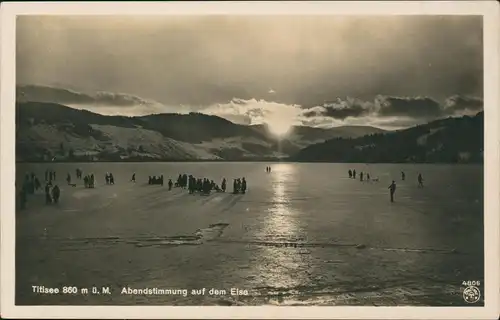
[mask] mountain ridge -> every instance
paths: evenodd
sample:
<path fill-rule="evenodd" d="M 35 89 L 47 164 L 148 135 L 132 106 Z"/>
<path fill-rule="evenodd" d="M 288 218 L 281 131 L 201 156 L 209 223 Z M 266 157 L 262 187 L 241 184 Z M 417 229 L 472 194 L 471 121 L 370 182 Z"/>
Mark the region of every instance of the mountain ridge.
<path fill-rule="evenodd" d="M 61 104 L 48 102 L 25 101 L 16 103 L 16 161 L 203 161 L 267 161 L 287 158 L 305 146 L 334 137 L 358 137 L 370 132 L 386 132 L 381 129 L 369 127 L 340 127 L 328 129 L 301 127 L 294 127 L 289 137 L 280 140 L 268 132 L 265 125 L 241 125 L 217 116 L 194 112 L 188 114 L 170 113 L 153 114 L 144 116 L 108 116 L 66 106 Z"/>
<path fill-rule="evenodd" d="M 288 159 L 292 161 L 303 162 L 386 163 L 482 163 L 484 146 L 484 110 L 473 116 L 451 117 L 432 121 L 426 124 L 383 134 L 372 134 L 353 139 L 339 138 L 330 139 L 320 143 L 307 146 Z"/>

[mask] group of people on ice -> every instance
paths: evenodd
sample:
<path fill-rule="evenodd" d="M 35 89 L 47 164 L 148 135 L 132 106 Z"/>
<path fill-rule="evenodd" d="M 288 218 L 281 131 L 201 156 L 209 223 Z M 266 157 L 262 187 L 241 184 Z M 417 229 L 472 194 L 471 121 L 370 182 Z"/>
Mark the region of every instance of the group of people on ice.
<path fill-rule="evenodd" d="M 388 187 L 390 195 L 390 201 L 394 203 L 394 196 L 397 186 L 395 181 L 393 180 L 389 187 Z M 419 188 L 423 188 L 423 178 L 421 173 L 419 173 L 417 177 L 418 186 Z M 355 168 L 354 170 L 349 169 L 348 172 L 349 178 L 354 179 L 356 179 L 356 172 Z M 401 171 L 401 180 L 405 182 L 406 176 L 405 171 Z M 364 181 L 365 174 L 362 171 L 359 175 L 360 181 Z M 370 181 L 370 174 L 366 172 L 366 181 Z M 378 178 L 373 180 L 378 181 Z"/>
<path fill-rule="evenodd" d="M 84 179 L 83 177 L 84 183 L 85 188 L 95 188 L 95 179 L 94 174 L 89 174 L 91 175 L 85 175 Z"/>
<path fill-rule="evenodd" d="M 56 180 L 56 172 L 52 170 L 48 170 L 48 168 L 45 172 L 45 181 L 49 181 Z M 33 173 L 32 174 L 33 176 Z"/>
<path fill-rule="evenodd" d="M 20 190 L 20 208 L 25 210 L 28 198 L 28 195 L 33 195 L 37 191 L 42 188 L 40 181 L 33 172 L 30 174 L 26 174 L 23 184 Z M 56 175 L 55 171 L 51 171 L 47 170 L 45 173 L 45 194 L 46 204 L 58 203 L 60 195 L 60 190 L 57 185 L 53 185 L 52 181 L 56 179 Z"/>
<path fill-rule="evenodd" d="M 271 167 L 269 166 L 266 167 L 266 172 L 269 173 L 271 172 Z"/>
<path fill-rule="evenodd" d="M 369 173 L 366 173 L 360 172 L 359 176 L 360 180 L 360 181 L 364 181 L 365 177 L 366 179 L 366 181 L 371 181 L 371 177 Z M 356 179 L 356 174 L 357 174 L 355 169 L 353 170 L 349 169 L 348 172 L 349 178 Z M 377 180 L 379 179 L 374 179 Z"/>
<path fill-rule="evenodd" d="M 105 175 L 105 181 L 107 185 L 113 185 L 115 184 L 114 179 L 114 177 L 112 173 L 108 173 L 108 171 Z"/>
<path fill-rule="evenodd" d="M 397 186 L 395 181 L 393 180 L 389 187 L 388 187 L 390 195 L 390 202 L 394 202 L 394 196 Z M 417 177 L 418 185 L 419 188 L 423 188 L 423 178 L 421 173 L 419 173 Z M 401 180 L 404 181 L 405 181 L 406 176 L 405 172 L 402 171 L 401 174 Z"/>
<path fill-rule="evenodd" d="M 170 191 L 174 187 L 183 188 L 188 190 L 190 194 L 194 194 L 195 192 L 199 192 L 201 194 L 209 194 L 213 191 L 220 192 L 226 192 L 227 186 L 227 182 L 226 177 L 222 179 L 220 186 L 212 179 L 204 178 L 197 178 L 192 175 L 183 174 L 179 174 L 175 184 L 169 178 L 168 185 Z M 247 183 L 245 178 L 238 178 L 234 179 L 233 186 L 233 194 L 246 193 L 247 187 Z M 163 176 L 161 176 L 156 184 L 160 184 L 163 185 Z M 149 184 L 155 184 L 153 179 L 153 183 L 151 183 L 151 176 Z"/>
<path fill-rule="evenodd" d="M 225 192 L 226 188 L 226 180 L 225 177 L 222 181 L 222 187 L 219 187 L 214 181 L 207 178 L 196 178 L 189 174 L 188 181 L 188 190 L 190 194 L 197 192 L 207 195 L 212 191 Z"/>
<path fill-rule="evenodd" d="M 158 177 L 154 176 L 149 176 L 148 183 L 150 185 L 159 185 L 163 186 L 164 184 L 164 180 L 163 175 L 162 175 Z"/>
<path fill-rule="evenodd" d="M 240 193 L 244 194 L 246 193 L 247 185 L 246 179 L 243 177 L 243 178 L 239 179 L 241 178 L 234 179 L 233 186 L 233 192 L 234 194 L 238 194 Z"/>

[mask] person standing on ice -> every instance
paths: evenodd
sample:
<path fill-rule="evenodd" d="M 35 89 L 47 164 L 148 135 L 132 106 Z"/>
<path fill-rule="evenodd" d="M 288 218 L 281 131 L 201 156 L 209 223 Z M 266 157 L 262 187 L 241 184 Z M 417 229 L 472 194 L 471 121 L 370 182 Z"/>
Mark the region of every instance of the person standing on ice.
<path fill-rule="evenodd" d="M 242 180 L 242 187 L 241 187 L 243 195 L 245 192 L 246 194 L 247 184 L 245 177 L 243 177 Z"/>
<path fill-rule="evenodd" d="M 58 186 L 56 184 L 52 190 L 52 197 L 55 204 L 57 204 L 60 196 L 60 190 Z"/>
<path fill-rule="evenodd" d="M 171 179 L 169 179 L 168 184 L 168 190 L 170 191 L 172 189 L 173 183 Z M 190 191 L 191 194 L 191 187 L 189 191 Z"/>
<path fill-rule="evenodd" d="M 237 180 L 238 179 L 234 179 L 233 184 L 233 193 L 236 194 L 238 193 Z"/>
<path fill-rule="evenodd" d="M 136 182 L 135 175 L 135 173 L 133 173 L 131 180 L 131 182 Z"/>
<path fill-rule="evenodd" d="M 350 168 L 348 171 L 349 178 L 352 178 L 352 171 Z"/>
<path fill-rule="evenodd" d="M 402 170 L 401 174 L 401 178 L 403 182 L 405 179 L 405 174 Z"/>
<path fill-rule="evenodd" d="M 394 194 L 396 190 L 396 184 L 394 180 L 393 180 L 391 184 L 388 188 L 390 191 L 390 201 L 393 202 L 394 202 Z"/>
<path fill-rule="evenodd" d="M 224 177 L 221 184 L 222 191 L 225 192 L 226 190 L 226 180 Z"/>
<path fill-rule="evenodd" d="M 353 173 L 353 179 L 356 179 L 356 171 L 354 168 Z"/>
<path fill-rule="evenodd" d="M 360 181 L 363 181 L 363 172 L 361 172 L 360 175 Z"/>
<path fill-rule="evenodd" d="M 69 172 L 67 175 L 67 179 L 66 179 L 69 186 L 71 183 L 71 176 Z"/>
<path fill-rule="evenodd" d="M 419 188 L 422 188 L 423 186 L 423 179 L 421 174 L 419 172 L 418 179 L 418 184 Z"/>

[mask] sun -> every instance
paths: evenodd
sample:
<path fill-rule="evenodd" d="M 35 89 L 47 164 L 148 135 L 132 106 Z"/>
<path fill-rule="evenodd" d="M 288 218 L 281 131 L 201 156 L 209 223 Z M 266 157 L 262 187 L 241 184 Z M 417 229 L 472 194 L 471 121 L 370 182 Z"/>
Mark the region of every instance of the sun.
<path fill-rule="evenodd" d="M 269 132 L 273 134 L 279 138 L 286 136 L 290 131 L 292 127 L 293 123 L 292 122 L 287 120 L 288 119 L 273 119 L 266 122 Z"/>

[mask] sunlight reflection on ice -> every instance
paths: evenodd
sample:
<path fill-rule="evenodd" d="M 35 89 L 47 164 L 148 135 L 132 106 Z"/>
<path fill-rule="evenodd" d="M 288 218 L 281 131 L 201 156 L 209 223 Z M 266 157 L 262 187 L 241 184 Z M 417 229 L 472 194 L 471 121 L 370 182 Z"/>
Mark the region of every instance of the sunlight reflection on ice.
<path fill-rule="evenodd" d="M 266 225 L 263 229 L 264 234 L 262 236 L 268 239 L 272 242 L 295 241 L 301 239 L 300 228 L 298 222 L 298 213 L 293 207 L 290 198 L 289 186 L 296 178 L 296 169 L 293 165 L 282 163 L 273 166 L 271 175 L 273 190 L 272 204 L 267 210 L 269 214 Z M 298 270 L 303 269 L 301 257 L 295 252 L 289 250 L 283 251 L 282 249 L 273 247 L 264 247 L 262 253 L 265 263 L 259 267 L 264 271 L 260 274 L 266 275 L 264 281 L 269 285 L 281 287 L 293 287 L 299 285 L 302 281 L 301 277 L 296 274 Z"/>

